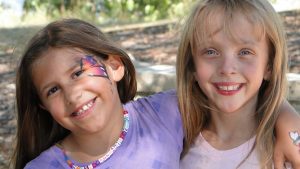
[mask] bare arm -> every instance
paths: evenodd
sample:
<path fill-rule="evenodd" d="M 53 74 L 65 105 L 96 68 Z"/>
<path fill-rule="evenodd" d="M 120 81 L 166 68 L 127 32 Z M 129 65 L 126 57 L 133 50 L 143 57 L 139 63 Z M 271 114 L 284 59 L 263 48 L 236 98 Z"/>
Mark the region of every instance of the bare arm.
<path fill-rule="evenodd" d="M 275 125 L 276 135 L 276 140 L 274 154 L 274 164 L 276 169 L 279 169 L 284 168 L 284 162 L 287 161 L 291 163 L 293 168 L 294 169 L 300 169 L 300 116 L 298 112 L 287 102 L 289 101 L 284 101 L 280 108 L 280 113 Z"/>

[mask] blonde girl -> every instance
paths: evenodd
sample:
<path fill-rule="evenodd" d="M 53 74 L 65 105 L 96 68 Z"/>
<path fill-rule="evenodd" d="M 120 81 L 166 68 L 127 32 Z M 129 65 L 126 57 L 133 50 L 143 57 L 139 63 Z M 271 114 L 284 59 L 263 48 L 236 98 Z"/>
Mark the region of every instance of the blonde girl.
<path fill-rule="evenodd" d="M 287 51 L 285 35 L 279 17 L 267 0 L 201 0 L 196 5 L 185 25 L 177 59 L 177 88 L 180 110 L 182 117 L 185 135 L 183 160 L 181 164 L 181 168 L 271 168 L 273 163 L 272 158 L 274 150 L 274 127 L 286 90 L 286 83 Z"/>

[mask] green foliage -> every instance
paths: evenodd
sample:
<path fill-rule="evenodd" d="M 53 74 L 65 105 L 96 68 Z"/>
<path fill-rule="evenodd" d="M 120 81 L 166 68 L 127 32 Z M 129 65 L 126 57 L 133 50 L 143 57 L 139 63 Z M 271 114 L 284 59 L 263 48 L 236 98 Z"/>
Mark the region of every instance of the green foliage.
<path fill-rule="evenodd" d="M 24 5 L 25 15 L 27 15 L 31 13 L 35 13 L 40 14 L 41 12 L 39 11 L 44 11 L 48 18 L 55 19 L 65 17 L 73 17 L 80 18 L 88 20 L 94 20 L 96 16 L 95 13 L 95 0 L 25 0 Z"/>
<path fill-rule="evenodd" d="M 134 21 L 151 21 L 168 18 L 176 17 L 182 15 L 183 15 L 185 10 L 181 8 L 186 7 L 188 10 L 189 6 L 193 0 L 104 0 L 105 8 L 106 6 L 107 11 L 104 15 L 107 17 L 109 17 Z"/>
<path fill-rule="evenodd" d="M 190 8 L 190 4 L 196 0 L 25 0 L 24 7 L 25 11 L 25 15 L 32 13 L 37 13 L 40 11 L 44 11 L 48 18 L 55 19 L 65 17 L 74 17 L 79 18 L 98 23 L 104 24 L 127 23 L 137 22 L 144 21 L 153 21 L 161 19 L 171 18 L 183 16 L 186 11 Z"/>

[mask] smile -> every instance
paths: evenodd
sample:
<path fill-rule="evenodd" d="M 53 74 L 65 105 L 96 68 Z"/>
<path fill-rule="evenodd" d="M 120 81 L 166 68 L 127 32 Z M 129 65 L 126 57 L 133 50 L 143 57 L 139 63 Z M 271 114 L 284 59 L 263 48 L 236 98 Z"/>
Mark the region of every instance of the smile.
<path fill-rule="evenodd" d="M 241 85 L 231 85 L 229 86 L 218 86 L 216 87 L 220 90 L 231 91 L 238 90 Z"/>
<path fill-rule="evenodd" d="M 93 106 L 95 102 L 96 98 L 93 99 L 87 103 L 82 106 L 81 107 L 78 111 L 72 113 L 71 115 L 75 117 L 78 116 L 79 116 L 85 113 L 86 112 L 88 112 Z"/>
<path fill-rule="evenodd" d="M 229 83 L 225 82 L 227 83 L 221 82 L 223 83 L 214 83 L 214 85 L 217 89 L 217 92 L 222 95 L 229 96 L 229 95 L 233 95 L 239 92 L 243 85 L 242 83 Z"/>

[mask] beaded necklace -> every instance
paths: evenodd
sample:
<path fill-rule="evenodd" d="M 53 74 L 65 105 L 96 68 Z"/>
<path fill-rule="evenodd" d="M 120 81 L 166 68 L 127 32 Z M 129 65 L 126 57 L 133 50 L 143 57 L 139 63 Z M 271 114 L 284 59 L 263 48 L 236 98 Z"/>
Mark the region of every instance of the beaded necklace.
<path fill-rule="evenodd" d="M 66 161 L 70 168 L 75 169 L 93 169 L 100 165 L 101 164 L 109 158 L 111 157 L 111 156 L 119 146 L 120 146 L 124 139 L 128 130 L 129 126 L 129 116 L 127 111 L 125 110 L 123 110 L 124 119 L 124 123 L 122 131 L 117 141 L 116 142 L 105 155 L 98 159 L 94 161 L 90 164 L 86 166 L 82 167 L 76 165 L 70 160 L 65 151 L 64 149 L 63 152 L 63 153 L 65 161 Z"/>

